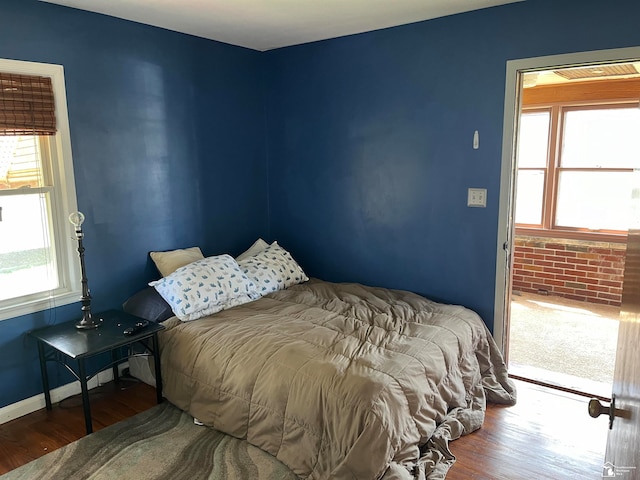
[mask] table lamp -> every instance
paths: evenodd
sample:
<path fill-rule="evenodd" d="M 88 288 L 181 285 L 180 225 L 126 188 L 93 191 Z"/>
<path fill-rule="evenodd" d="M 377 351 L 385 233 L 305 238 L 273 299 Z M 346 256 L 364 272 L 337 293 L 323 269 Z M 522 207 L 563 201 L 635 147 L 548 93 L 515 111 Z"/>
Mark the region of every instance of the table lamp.
<path fill-rule="evenodd" d="M 76 236 L 78 243 L 78 251 L 80 260 L 81 270 L 82 298 L 81 298 L 82 308 L 82 319 L 76 323 L 76 328 L 81 329 L 93 329 L 99 327 L 100 323 L 96 322 L 92 316 L 91 309 L 91 297 L 88 285 L 85 268 L 84 255 L 85 250 L 83 244 L 83 239 L 84 235 L 81 227 L 86 217 L 80 212 L 74 212 L 69 215 L 69 221 L 74 225 Z"/>

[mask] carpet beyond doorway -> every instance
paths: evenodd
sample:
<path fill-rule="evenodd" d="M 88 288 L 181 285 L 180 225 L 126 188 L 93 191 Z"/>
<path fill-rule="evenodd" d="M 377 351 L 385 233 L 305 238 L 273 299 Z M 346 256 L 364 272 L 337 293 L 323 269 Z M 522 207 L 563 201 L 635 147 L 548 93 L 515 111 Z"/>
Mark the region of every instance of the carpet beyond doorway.
<path fill-rule="evenodd" d="M 596 395 L 609 396 L 611 392 L 617 340 L 619 308 L 571 300 L 560 297 L 525 293 L 512 296 L 510 327 L 509 354 L 509 370 L 512 374 Z"/>

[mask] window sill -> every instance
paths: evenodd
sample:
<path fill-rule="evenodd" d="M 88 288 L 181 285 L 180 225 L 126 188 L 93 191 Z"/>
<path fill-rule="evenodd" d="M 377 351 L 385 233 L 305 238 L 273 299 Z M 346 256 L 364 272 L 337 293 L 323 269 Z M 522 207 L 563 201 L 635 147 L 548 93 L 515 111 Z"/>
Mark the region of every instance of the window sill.
<path fill-rule="evenodd" d="M 25 301 L 19 304 L 4 307 L 0 309 L 0 321 L 38 312 L 78 302 L 80 301 L 81 293 L 79 290 L 70 292 L 63 292 L 57 295 Z"/>
<path fill-rule="evenodd" d="M 551 230 L 538 228 L 520 227 L 515 227 L 515 235 L 524 236 L 534 236 L 544 238 L 570 239 L 594 242 L 617 243 L 621 243 L 626 244 L 627 240 L 627 234 L 613 234 L 589 232 L 570 231 L 558 230 Z"/>

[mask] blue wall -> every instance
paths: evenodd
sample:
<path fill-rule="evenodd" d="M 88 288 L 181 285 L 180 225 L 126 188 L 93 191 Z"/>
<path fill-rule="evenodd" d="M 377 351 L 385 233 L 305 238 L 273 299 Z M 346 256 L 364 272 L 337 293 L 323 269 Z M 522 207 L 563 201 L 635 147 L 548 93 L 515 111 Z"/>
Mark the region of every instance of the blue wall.
<path fill-rule="evenodd" d="M 640 3 L 636 1 L 529 1 L 395 28 L 268 52 L 268 145 L 272 236 L 288 247 L 311 275 L 330 280 L 353 281 L 414 291 L 440 301 L 463 304 L 479 312 L 489 327 L 493 328 L 498 212 L 506 62 L 511 59 L 640 45 Z M 487 209 L 467 208 L 466 203 L 469 186 L 488 189 Z M 473 131 L 480 131 L 480 150 L 472 150 Z"/>
<path fill-rule="evenodd" d="M 32 0 L 2 0 L 0 7 L 0 57 L 63 64 L 65 71 L 79 208 L 86 213 L 87 268 L 96 310 L 117 306 L 155 274 L 147 259 L 147 250 L 201 245 L 206 253 L 239 252 L 259 235 L 282 242 L 312 275 L 335 281 L 353 281 L 412 290 L 441 301 L 464 304 L 477 310 L 492 328 L 505 74 L 506 60 L 562 53 L 640 45 L 640 4 L 636 1 L 535 0 L 364 34 L 261 53 Z M 24 331 L 76 317 L 78 304 L 0 322 L 0 407 L 41 392 L 35 346 L 25 338 Z M 488 188 L 487 209 L 466 208 L 467 187 Z M 473 130 L 480 130 L 480 151 L 471 149 Z M 54 386 L 69 380 L 55 369 Z"/>
<path fill-rule="evenodd" d="M 267 191 L 264 146 L 264 100 L 261 82 L 262 60 L 258 52 L 33 0 L 1 0 L 0 5 L 0 57 L 64 65 L 76 184 L 79 209 L 86 214 L 85 233 L 86 259 L 94 311 L 117 307 L 156 274 L 146 255 L 151 250 L 199 245 L 206 253 L 239 252 L 267 230 Z M 34 328 L 77 318 L 79 303 L 0 322 L 0 407 L 42 392 L 35 344 L 23 334 Z M 69 381 L 70 377 L 54 364 L 49 365 L 54 387 Z"/>

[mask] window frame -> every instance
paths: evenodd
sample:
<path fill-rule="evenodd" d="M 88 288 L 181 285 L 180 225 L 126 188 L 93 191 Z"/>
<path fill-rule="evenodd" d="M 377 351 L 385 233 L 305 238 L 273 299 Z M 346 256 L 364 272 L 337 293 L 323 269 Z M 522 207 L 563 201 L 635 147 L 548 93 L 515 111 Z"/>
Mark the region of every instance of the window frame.
<path fill-rule="evenodd" d="M 57 289 L 40 292 L 0 301 L 0 321 L 56 307 L 78 302 L 81 295 L 80 275 L 76 250 L 77 246 L 70 230 L 68 219 L 69 212 L 77 211 L 77 204 L 65 85 L 63 66 L 59 65 L 3 59 L 0 58 L 0 71 L 17 74 L 51 77 L 55 103 L 57 134 L 48 137 L 40 136 L 40 145 L 44 155 L 49 155 L 53 184 L 50 194 L 51 228 L 56 257 L 59 285 Z M 7 191 L 4 195 L 16 194 L 14 191 Z"/>
<path fill-rule="evenodd" d="M 521 114 L 548 111 L 550 115 L 547 162 L 544 172 L 545 178 L 544 183 L 542 205 L 542 223 L 538 225 L 515 223 L 515 230 L 517 235 L 535 235 L 547 237 L 566 238 L 604 242 L 617 242 L 624 241 L 627 236 L 627 231 L 603 230 L 594 231 L 584 227 L 557 226 L 556 218 L 560 172 L 565 171 L 630 172 L 634 169 L 624 168 L 596 168 L 562 167 L 561 162 L 562 144 L 564 140 L 564 127 L 565 113 L 569 111 L 590 110 L 620 108 L 638 108 L 638 99 L 626 99 L 618 99 L 587 101 L 559 101 L 532 105 L 522 106 Z M 542 170 L 542 168 L 522 168 L 518 166 L 517 171 L 526 170 Z"/>

